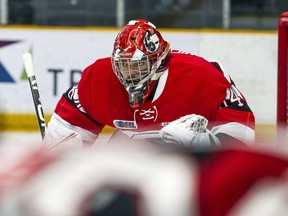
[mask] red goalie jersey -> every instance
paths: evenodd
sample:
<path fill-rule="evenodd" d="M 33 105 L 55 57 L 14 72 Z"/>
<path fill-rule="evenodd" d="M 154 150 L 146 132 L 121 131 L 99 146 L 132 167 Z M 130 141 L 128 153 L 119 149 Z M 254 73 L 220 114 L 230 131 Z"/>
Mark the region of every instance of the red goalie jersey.
<path fill-rule="evenodd" d="M 174 50 L 171 53 L 167 69 L 161 73 L 159 78 L 153 81 L 151 93 L 143 104 L 137 107 L 130 106 L 127 91 L 119 81 L 112 69 L 110 57 L 99 59 L 85 69 L 79 84 L 70 88 L 62 97 L 58 103 L 53 116 L 49 124 L 46 136 L 50 137 L 60 133 L 52 131 L 55 123 L 73 132 L 74 135 L 85 141 L 92 142 L 102 130 L 105 125 L 107 125 L 120 130 L 132 138 L 157 138 L 160 129 L 168 123 L 181 117 L 190 114 L 195 114 L 203 116 L 209 121 L 208 128 L 213 136 L 210 136 L 212 144 L 213 138 L 219 140 L 221 144 L 228 143 L 242 143 L 251 144 L 254 140 L 254 131 L 255 121 L 254 116 L 247 103 L 244 97 L 236 87 L 229 75 L 224 71 L 219 63 L 215 61 L 208 61 L 203 58 L 184 52 Z"/>

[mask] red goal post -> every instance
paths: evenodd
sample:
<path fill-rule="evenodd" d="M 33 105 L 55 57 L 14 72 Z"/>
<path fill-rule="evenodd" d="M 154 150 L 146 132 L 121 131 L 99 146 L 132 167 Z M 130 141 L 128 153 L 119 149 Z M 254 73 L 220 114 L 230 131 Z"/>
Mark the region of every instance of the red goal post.
<path fill-rule="evenodd" d="M 278 137 L 283 137 L 283 135 L 287 134 L 286 129 L 287 131 L 288 110 L 287 106 L 288 104 L 288 97 L 287 93 L 288 83 L 288 77 L 287 79 L 288 73 L 288 12 L 285 12 L 281 14 L 281 15 L 278 22 L 278 77 L 277 82 L 278 80 L 277 89 L 277 133 Z"/>

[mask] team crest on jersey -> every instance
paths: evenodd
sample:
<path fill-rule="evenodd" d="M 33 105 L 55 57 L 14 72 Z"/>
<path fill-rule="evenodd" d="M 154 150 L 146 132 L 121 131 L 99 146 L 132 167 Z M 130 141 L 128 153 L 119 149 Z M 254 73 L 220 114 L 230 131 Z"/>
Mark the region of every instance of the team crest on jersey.
<path fill-rule="evenodd" d="M 135 122 L 136 121 L 147 121 L 149 120 L 155 122 L 158 116 L 158 111 L 156 107 L 157 106 L 154 106 L 148 109 L 139 109 L 135 110 L 134 115 Z"/>
<path fill-rule="evenodd" d="M 145 124 L 149 122 L 155 122 L 158 116 L 158 111 L 155 105 L 153 107 L 146 109 L 136 109 L 134 112 L 134 121 L 124 120 L 114 120 L 113 123 L 115 126 L 116 127 L 120 129 L 138 129 L 138 125 L 137 122 L 138 122 L 140 126 L 142 122 L 143 123 Z"/>

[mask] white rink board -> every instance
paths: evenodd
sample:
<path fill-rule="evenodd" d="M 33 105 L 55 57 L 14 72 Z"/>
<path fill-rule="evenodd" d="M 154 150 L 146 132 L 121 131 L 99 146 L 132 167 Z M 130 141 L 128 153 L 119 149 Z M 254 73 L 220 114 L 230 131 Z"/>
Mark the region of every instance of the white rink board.
<path fill-rule="evenodd" d="M 0 132 L 0 141 L 1 145 L 16 145 L 29 146 L 39 148 L 41 147 L 42 141 L 40 132 Z M 110 138 L 111 134 L 99 134 L 99 136 L 95 142 L 95 145 L 105 145 L 108 141 Z"/>
<path fill-rule="evenodd" d="M 42 29 L 38 29 L 0 28 L 0 41 L 11 40 L 18 40 L 20 42 L 0 48 L 0 62 L 6 69 L 15 81 L 15 83 L 10 83 L 0 82 L 0 113 L 34 113 L 34 109 L 28 82 L 29 81 L 20 79 L 23 69 L 22 54 L 32 49 L 35 71 L 43 107 L 45 113 L 52 113 L 57 101 L 70 85 L 70 78 L 72 70 L 81 71 L 87 66 L 92 63 L 98 58 L 109 56 L 112 51 L 114 39 L 119 30 L 95 30 L 68 29 L 64 30 Z M 164 31 L 163 33 L 163 37 L 170 42 L 173 49 L 178 49 L 200 55 L 206 58 L 219 60 L 232 77 L 238 87 L 245 95 L 251 107 L 255 114 L 257 123 L 262 124 L 275 124 L 276 120 L 277 41 L 277 33 L 263 33 L 208 32 L 202 31 L 180 32 Z M 55 73 L 49 72 L 49 70 L 61 70 L 56 76 L 57 86 L 55 83 Z M 73 81 L 76 82 L 80 77 L 80 73 L 74 73 Z"/>

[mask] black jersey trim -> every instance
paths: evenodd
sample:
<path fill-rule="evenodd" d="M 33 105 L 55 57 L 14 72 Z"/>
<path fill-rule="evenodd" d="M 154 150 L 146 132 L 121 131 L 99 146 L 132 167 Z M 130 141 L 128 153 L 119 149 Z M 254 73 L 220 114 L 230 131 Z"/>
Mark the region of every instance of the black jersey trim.
<path fill-rule="evenodd" d="M 91 120 L 93 122 L 96 124 L 101 125 L 105 125 L 100 123 L 94 119 L 89 115 L 85 112 L 82 112 L 74 101 L 74 100 L 69 97 L 68 95 L 69 93 L 75 86 L 71 86 L 63 95 L 64 98 L 75 108 L 81 113 Z"/>

